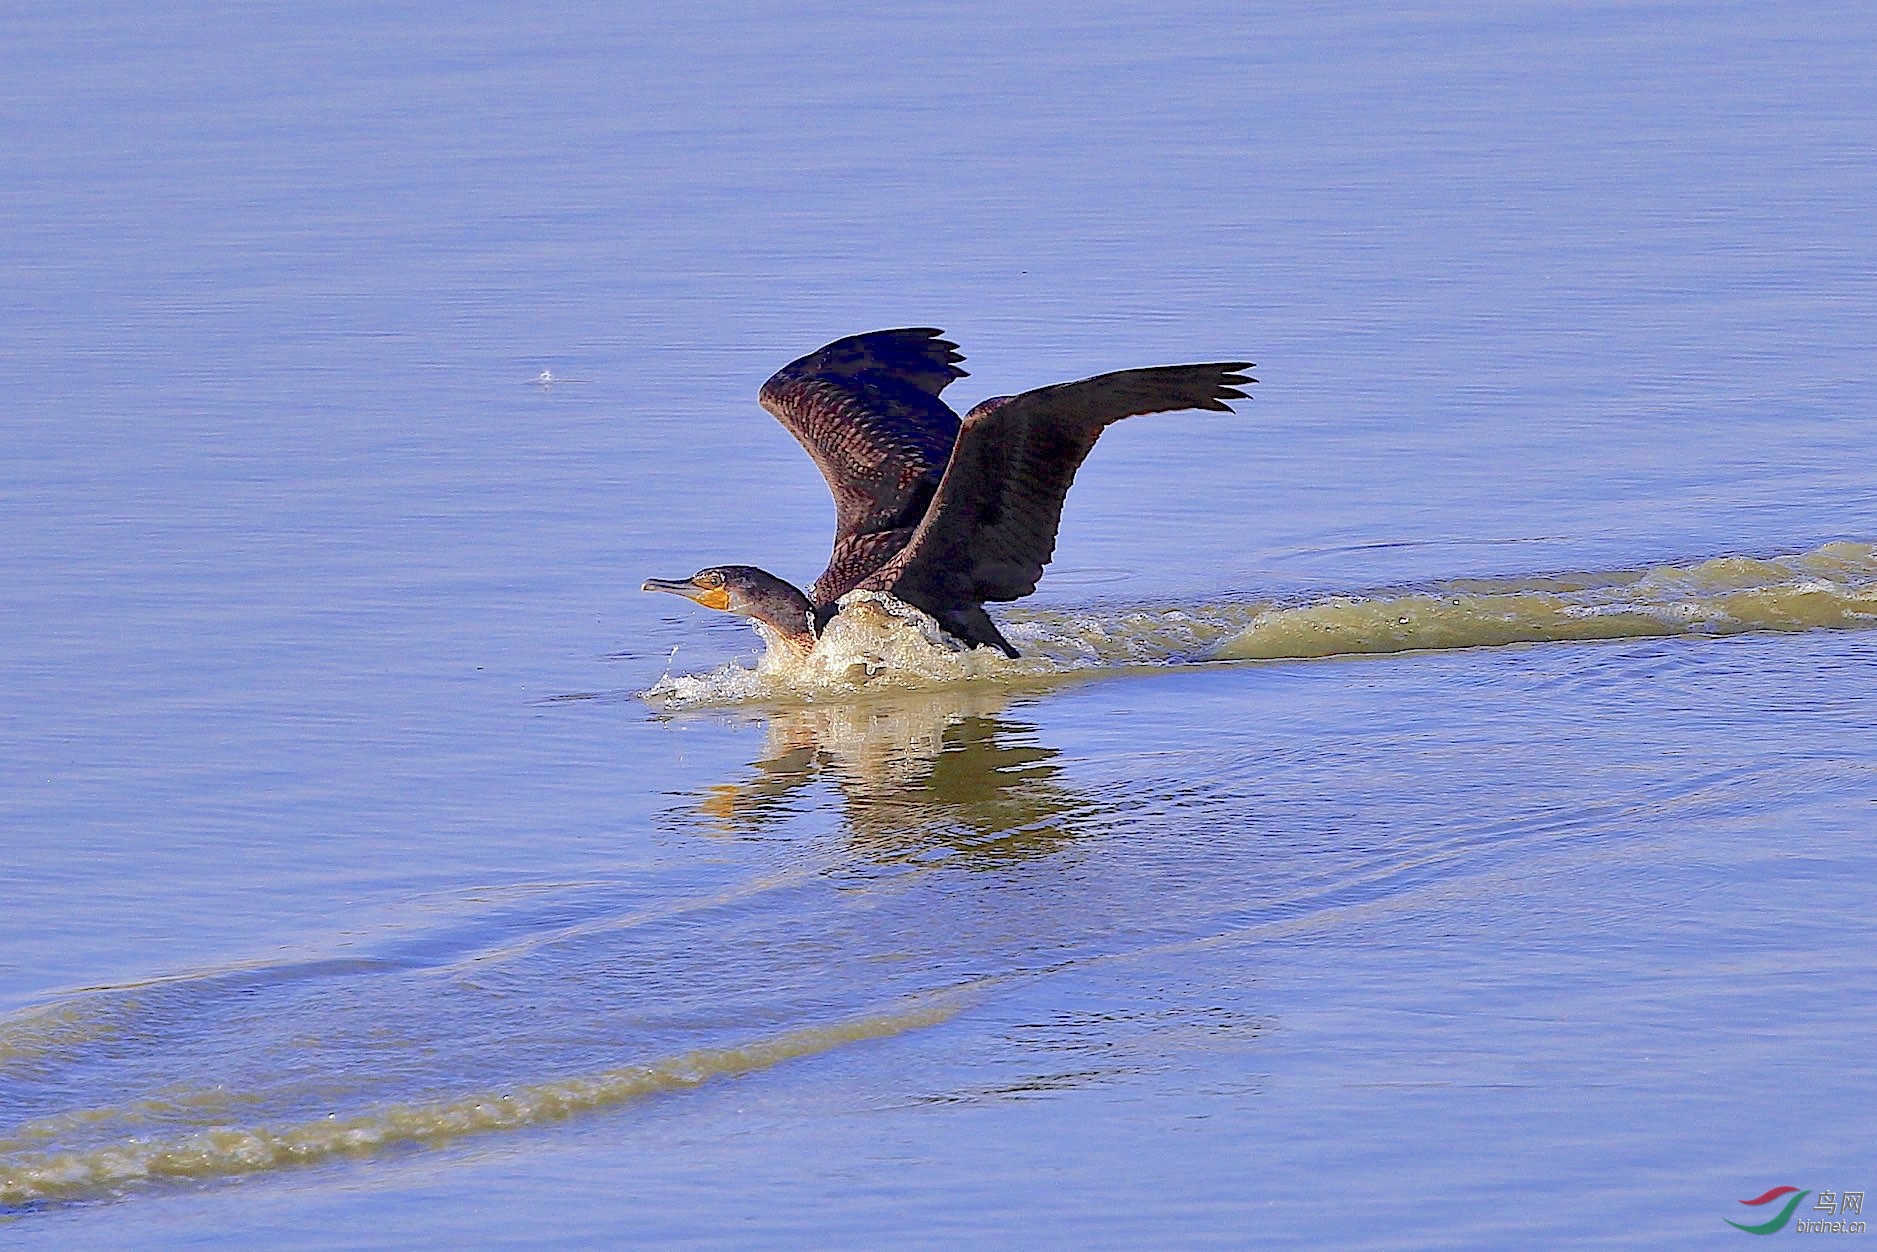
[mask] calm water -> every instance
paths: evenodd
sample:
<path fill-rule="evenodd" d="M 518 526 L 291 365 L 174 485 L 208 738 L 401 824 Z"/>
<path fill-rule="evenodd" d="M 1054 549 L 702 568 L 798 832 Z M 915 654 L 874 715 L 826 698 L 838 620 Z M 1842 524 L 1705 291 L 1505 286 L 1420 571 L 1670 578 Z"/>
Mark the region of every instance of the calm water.
<path fill-rule="evenodd" d="M 1710 1246 L 1768 1189 L 1877 1190 L 1877 450 L 1869 392 L 1877 366 L 1877 21 L 1857 7 L 1595 6 L 1212 8 L 731 6 L 718 11 L 74 6 L 20 3 L 0 18 L 0 351 L 8 404 L 0 466 L 0 1245 L 111 1247 L 689 1242 L 1438 1246 L 1603 1241 Z M 815 469 L 753 400 L 769 371 L 837 335 L 891 325 L 942 325 L 969 355 L 959 403 L 1123 366 L 1251 356 L 1263 381 L 1241 414 L 1144 417 L 1105 436 L 1072 494 L 1056 562 L 1037 597 L 1001 614 L 1026 661 L 964 680 L 811 695 L 756 681 L 750 631 L 637 585 L 727 560 L 813 577 L 833 516 Z"/>

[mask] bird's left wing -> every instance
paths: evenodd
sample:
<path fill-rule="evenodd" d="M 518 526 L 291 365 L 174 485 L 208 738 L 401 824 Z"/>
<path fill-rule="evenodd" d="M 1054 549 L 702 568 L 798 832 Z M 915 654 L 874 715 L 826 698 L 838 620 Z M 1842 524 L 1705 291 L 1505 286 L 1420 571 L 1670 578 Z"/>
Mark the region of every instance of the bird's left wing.
<path fill-rule="evenodd" d="M 1105 427 L 1131 415 L 1192 409 L 1232 411 L 1227 401 L 1246 398 L 1249 363 L 1229 362 L 1126 370 L 983 402 L 967 414 L 940 486 L 920 525 L 900 553 L 861 586 L 887 591 L 935 615 L 979 602 L 1014 600 L 1033 591 L 1053 553 L 1064 500 L 1075 474 Z"/>
<path fill-rule="evenodd" d="M 931 327 L 870 332 L 840 339 L 785 366 L 762 386 L 760 401 L 809 453 L 827 482 L 837 507 L 836 530 L 830 564 L 810 591 L 817 604 L 832 601 L 897 553 L 922 517 L 938 485 L 960 427 L 958 416 L 939 398 L 946 385 L 965 375 L 956 346 Z"/>
<path fill-rule="evenodd" d="M 759 401 L 805 448 L 821 470 L 836 498 L 840 534 L 871 532 L 892 523 L 916 524 L 918 517 L 902 517 L 920 482 L 936 487 L 959 428 L 959 419 L 938 395 L 948 383 L 964 375 L 955 346 L 934 329 L 920 328 L 873 332 L 840 339 L 783 367 L 762 386 Z"/>

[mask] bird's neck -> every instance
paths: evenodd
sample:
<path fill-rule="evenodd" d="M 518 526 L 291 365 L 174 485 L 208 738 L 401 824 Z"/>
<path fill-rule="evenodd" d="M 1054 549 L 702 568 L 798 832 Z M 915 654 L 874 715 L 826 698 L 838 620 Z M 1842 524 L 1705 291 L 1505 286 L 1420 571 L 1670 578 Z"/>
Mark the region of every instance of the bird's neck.
<path fill-rule="evenodd" d="M 806 657 L 814 648 L 816 640 L 812 603 L 799 589 L 776 576 L 757 571 L 765 584 L 742 607 L 763 636 L 771 651 L 799 658 Z"/>
<path fill-rule="evenodd" d="M 799 631 L 788 631 L 767 620 L 752 617 L 752 621 L 771 653 L 797 660 L 805 659 L 812 652 L 816 642 L 815 636 L 805 626 Z"/>

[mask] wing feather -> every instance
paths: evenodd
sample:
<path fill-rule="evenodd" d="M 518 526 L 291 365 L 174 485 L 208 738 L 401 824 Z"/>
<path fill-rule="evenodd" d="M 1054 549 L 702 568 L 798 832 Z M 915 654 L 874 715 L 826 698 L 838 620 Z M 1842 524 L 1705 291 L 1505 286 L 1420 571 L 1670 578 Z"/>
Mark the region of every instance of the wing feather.
<path fill-rule="evenodd" d="M 924 518 L 896 556 L 860 585 L 889 592 L 939 617 L 983 602 L 1015 600 L 1033 591 L 1053 553 L 1064 501 L 1074 476 L 1105 427 L 1129 416 L 1157 412 L 1196 409 L 1231 412 L 1230 400 L 1246 398 L 1249 363 L 1232 362 L 1127 370 L 986 401 L 967 414 L 945 473 Z"/>
<path fill-rule="evenodd" d="M 959 418 L 939 395 L 953 380 L 965 376 L 957 346 L 932 327 L 870 332 L 840 339 L 783 367 L 762 386 L 759 402 L 803 445 L 826 479 L 838 510 L 831 562 L 809 593 L 818 605 L 831 602 L 896 554 L 919 522 L 938 487 L 960 428 Z"/>

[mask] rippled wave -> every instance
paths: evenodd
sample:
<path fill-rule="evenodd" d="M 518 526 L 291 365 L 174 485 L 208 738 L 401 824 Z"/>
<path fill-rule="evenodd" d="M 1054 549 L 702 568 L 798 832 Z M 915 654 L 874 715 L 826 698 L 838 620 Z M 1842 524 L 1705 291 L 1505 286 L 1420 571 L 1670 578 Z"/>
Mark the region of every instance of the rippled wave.
<path fill-rule="evenodd" d="M 733 663 L 701 675 L 666 676 L 643 696 L 669 708 L 757 701 L 808 701 L 884 687 L 916 688 L 971 681 L 1031 681 L 1116 667 L 1219 661 L 1279 660 L 1542 642 L 1861 628 L 1877 625 L 1877 544 L 1841 540 L 1801 554 L 1771 557 L 1725 556 L 1689 564 L 1520 578 L 1469 579 L 1288 602 L 1241 600 L 1072 612 L 1013 612 L 1004 631 L 1025 655 L 1013 662 L 987 649 L 961 650 L 924 613 L 886 597 L 855 592 L 805 663 L 767 652 L 752 669 Z"/>
<path fill-rule="evenodd" d="M 956 996 L 927 997 L 835 1023 L 796 1028 L 736 1046 L 698 1049 L 649 1063 L 615 1067 L 597 1073 L 424 1102 L 393 1104 L 359 1113 L 271 1125 L 241 1125 L 239 1098 L 222 1091 L 185 1092 L 43 1118 L 21 1126 L 0 1142 L 0 1205 L 14 1206 L 104 1196 L 144 1182 L 218 1179 L 410 1145 L 436 1146 L 465 1136 L 529 1127 L 663 1093 L 762 1070 L 791 1060 L 938 1024 L 953 1016 L 964 1001 Z M 105 1042 L 105 1037 L 87 1038 L 72 1017 L 61 1014 L 10 1024 L 16 1037 L 45 1030 L 50 1047 Z M 45 1150 L 49 1143 L 116 1130 L 104 1144 L 73 1151 Z"/>

